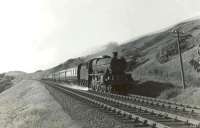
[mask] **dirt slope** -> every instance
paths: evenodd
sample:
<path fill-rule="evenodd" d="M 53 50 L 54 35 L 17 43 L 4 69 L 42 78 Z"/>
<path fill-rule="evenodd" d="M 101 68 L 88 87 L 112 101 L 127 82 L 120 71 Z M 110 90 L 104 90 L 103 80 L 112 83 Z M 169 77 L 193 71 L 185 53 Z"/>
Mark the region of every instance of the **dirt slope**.
<path fill-rule="evenodd" d="M 1 93 L 0 94 L 0 125 L 1 123 L 0 128 L 32 128 L 30 127 L 39 128 L 80 128 L 81 126 L 76 122 L 71 119 L 69 115 L 68 115 L 63 111 L 61 107 L 53 98 L 41 83 L 33 80 L 23 80 L 16 85 L 15 85 L 11 88 Z"/>

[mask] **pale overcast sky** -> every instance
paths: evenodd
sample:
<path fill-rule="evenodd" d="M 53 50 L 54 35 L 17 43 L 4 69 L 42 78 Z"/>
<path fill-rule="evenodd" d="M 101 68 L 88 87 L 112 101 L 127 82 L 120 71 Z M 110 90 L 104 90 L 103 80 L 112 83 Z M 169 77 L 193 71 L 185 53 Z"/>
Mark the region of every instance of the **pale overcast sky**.
<path fill-rule="evenodd" d="M 56 65 L 70 58 L 80 56 L 86 51 L 91 48 L 103 45 L 111 41 L 115 41 L 122 43 L 126 41 L 148 33 L 156 31 L 191 17 L 200 15 L 200 0 L 1 0 L 0 5 L 0 72 L 15 70 L 19 70 L 27 72 L 32 72 L 41 69 L 45 69 Z"/>

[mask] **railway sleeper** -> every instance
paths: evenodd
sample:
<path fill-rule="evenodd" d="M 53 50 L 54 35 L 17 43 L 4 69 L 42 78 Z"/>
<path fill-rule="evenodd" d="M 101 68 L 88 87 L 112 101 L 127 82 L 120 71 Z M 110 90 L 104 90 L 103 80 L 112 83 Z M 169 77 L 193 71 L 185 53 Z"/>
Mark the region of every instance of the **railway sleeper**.
<path fill-rule="evenodd" d="M 138 108 L 141 109 L 141 108 L 142 107 Z M 175 120 L 176 120 L 176 119 L 175 118 Z"/>
<path fill-rule="evenodd" d="M 172 106 L 168 104 L 168 105 L 160 103 L 156 103 L 152 102 L 154 101 L 150 102 L 146 100 L 147 101 L 142 101 L 138 99 L 133 99 L 136 101 L 140 102 L 141 101 L 143 103 L 149 104 L 153 106 L 154 105 L 156 104 L 158 106 L 162 105 L 163 108 L 165 108 L 165 107 L 169 109 L 170 109 L 174 108 Z M 186 108 L 186 106 L 185 108 L 183 104 L 180 106 L 184 107 L 182 109 L 177 107 L 176 105 L 175 109 L 174 107 L 175 111 L 179 111 L 188 112 L 194 113 L 194 110 L 187 111 Z M 124 99 L 130 99 L 130 97 L 124 96 L 122 96 L 126 98 Z M 167 103 L 169 102 L 165 102 L 163 103 Z M 184 113 L 187 114 L 189 113 Z M 113 97 L 113 94 L 112 95 Z"/>
<path fill-rule="evenodd" d="M 117 103 L 121 103 L 123 102 L 119 102 Z M 142 107 L 138 108 L 141 109 L 141 108 Z M 101 96 L 100 95 L 100 97 L 101 97 Z"/>

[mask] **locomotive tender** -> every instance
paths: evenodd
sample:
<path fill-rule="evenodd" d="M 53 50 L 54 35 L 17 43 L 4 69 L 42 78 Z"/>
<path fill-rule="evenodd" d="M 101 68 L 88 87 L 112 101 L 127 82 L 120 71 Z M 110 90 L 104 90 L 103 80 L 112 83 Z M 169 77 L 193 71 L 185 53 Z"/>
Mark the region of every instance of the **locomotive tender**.
<path fill-rule="evenodd" d="M 101 92 L 108 92 L 113 93 L 126 95 L 129 87 L 132 81 L 131 75 L 125 72 L 125 65 L 123 65 L 122 60 L 118 59 L 115 63 L 111 65 L 112 58 L 109 56 L 102 56 L 104 57 L 99 57 L 91 59 L 85 63 L 82 63 L 75 67 L 56 72 L 49 74 L 46 79 L 56 81 L 60 81 L 65 82 L 78 84 L 80 86 L 87 87 L 91 90 L 93 90 Z M 117 70 L 118 74 L 112 72 L 115 72 L 112 70 Z M 111 68 L 113 65 L 116 69 Z"/>

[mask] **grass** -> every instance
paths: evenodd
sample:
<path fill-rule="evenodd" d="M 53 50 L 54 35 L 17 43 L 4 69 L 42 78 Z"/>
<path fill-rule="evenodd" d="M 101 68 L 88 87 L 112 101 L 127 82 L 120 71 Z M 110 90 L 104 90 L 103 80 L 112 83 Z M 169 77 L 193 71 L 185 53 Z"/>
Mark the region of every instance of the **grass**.
<path fill-rule="evenodd" d="M 200 88 L 198 87 L 190 87 L 186 89 L 181 91 L 181 93 L 177 96 L 173 98 L 171 98 L 171 100 L 187 104 L 196 105 L 200 106 L 200 98 L 199 100 L 200 94 Z"/>

